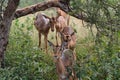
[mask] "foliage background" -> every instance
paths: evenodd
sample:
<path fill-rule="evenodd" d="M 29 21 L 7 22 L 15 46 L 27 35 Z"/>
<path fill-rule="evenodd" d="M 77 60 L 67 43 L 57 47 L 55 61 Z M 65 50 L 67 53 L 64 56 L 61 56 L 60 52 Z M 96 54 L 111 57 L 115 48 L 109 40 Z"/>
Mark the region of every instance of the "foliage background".
<path fill-rule="evenodd" d="M 85 13 L 85 16 L 86 14 L 88 20 L 94 24 L 86 23 L 84 21 L 84 25 L 82 25 L 82 21 L 80 21 L 72 17 L 71 18 L 71 24 L 70 24 L 75 30 L 78 38 L 76 47 L 77 57 L 76 65 L 74 67 L 79 78 L 79 80 L 119 80 L 120 78 L 120 43 L 120 1 L 118 0 L 72 0 L 71 3 L 71 8 L 73 9 L 73 13 L 69 13 L 71 14 L 76 13 Z M 34 15 L 30 15 L 13 21 L 13 23 L 10 34 L 9 41 L 9 45 L 8 45 L 5 57 L 6 68 L 4 69 L 0 69 L 0 80 L 57 80 L 57 77 L 55 69 L 55 65 L 51 56 L 52 51 L 49 49 L 50 54 L 45 54 L 44 52 L 37 48 L 38 42 L 37 32 L 34 27 L 33 22 L 33 18 L 35 17 L 35 13 Z M 46 0 L 21 0 L 19 7 L 20 8 Z M 47 10 L 43 12 L 50 16 L 52 12 L 54 14 L 55 9 L 49 10 Z M 54 43 L 54 33 L 50 32 L 49 37 L 49 39 L 53 41 Z M 42 43 L 43 45 L 44 47 L 44 43 Z"/>

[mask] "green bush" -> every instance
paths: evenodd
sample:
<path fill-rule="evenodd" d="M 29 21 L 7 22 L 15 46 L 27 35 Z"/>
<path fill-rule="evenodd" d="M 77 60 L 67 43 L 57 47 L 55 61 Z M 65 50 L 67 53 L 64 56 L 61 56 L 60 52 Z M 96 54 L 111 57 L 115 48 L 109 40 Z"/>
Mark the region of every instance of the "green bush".
<path fill-rule="evenodd" d="M 56 80 L 57 76 L 56 75 L 55 69 L 55 65 L 54 65 L 52 57 L 48 54 L 45 53 L 36 47 L 34 46 L 34 42 L 30 36 L 29 32 L 30 33 L 32 33 L 33 26 L 21 24 L 19 20 L 16 20 L 13 25 L 12 28 L 10 35 L 9 41 L 9 45 L 8 45 L 5 57 L 5 64 L 6 68 L 4 69 L 0 69 L 0 80 Z M 29 23 L 29 19 L 26 19 L 28 22 Z"/>
<path fill-rule="evenodd" d="M 87 42 L 86 39 L 79 42 L 77 42 L 81 45 L 78 45 L 76 49 L 77 53 L 77 61 L 75 67 L 76 72 L 78 77 L 79 77 L 80 80 L 118 80 L 120 79 L 119 75 L 120 77 L 120 70 L 119 65 L 120 67 L 120 57 L 118 56 L 120 53 L 119 54 L 120 47 L 118 45 L 120 44 L 114 44 L 114 46 L 107 46 L 107 44 L 97 45 L 96 44 L 91 46 L 91 43 L 86 43 L 90 41 L 90 38 Z M 85 40 L 86 42 L 84 42 Z"/>

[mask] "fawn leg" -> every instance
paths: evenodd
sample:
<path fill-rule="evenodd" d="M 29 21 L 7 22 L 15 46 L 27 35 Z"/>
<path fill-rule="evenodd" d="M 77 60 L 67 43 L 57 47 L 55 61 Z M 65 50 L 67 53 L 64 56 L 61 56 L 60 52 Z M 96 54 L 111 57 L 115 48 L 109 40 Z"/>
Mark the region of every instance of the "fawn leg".
<path fill-rule="evenodd" d="M 41 33 L 40 32 L 38 33 L 39 37 L 39 44 L 38 46 L 40 49 L 41 45 Z"/>
<path fill-rule="evenodd" d="M 56 33 L 56 45 L 58 45 L 57 33 L 57 30 Z"/>
<path fill-rule="evenodd" d="M 73 52 L 74 59 L 76 62 L 76 51 L 74 49 Z"/>
<path fill-rule="evenodd" d="M 69 26 L 70 19 L 70 15 L 67 15 L 67 26 Z"/>
<path fill-rule="evenodd" d="M 44 39 L 45 43 L 45 47 L 46 53 L 48 53 L 47 46 L 47 34 L 45 34 Z"/>
<path fill-rule="evenodd" d="M 64 40 L 63 42 L 63 37 L 61 33 L 60 32 L 61 44 L 63 44 Z"/>

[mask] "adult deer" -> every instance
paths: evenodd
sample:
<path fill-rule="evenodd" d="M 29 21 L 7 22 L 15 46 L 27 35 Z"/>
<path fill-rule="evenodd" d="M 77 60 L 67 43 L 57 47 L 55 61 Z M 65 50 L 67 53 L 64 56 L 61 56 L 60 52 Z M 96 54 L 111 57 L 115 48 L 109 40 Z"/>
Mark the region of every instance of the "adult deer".
<path fill-rule="evenodd" d="M 68 49 L 66 49 L 62 50 L 61 46 L 57 45 L 55 45 L 49 41 L 48 42 L 51 47 L 52 47 L 54 55 L 54 61 L 56 66 L 56 70 L 59 78 L 59 80 L 78 80 L 75 72 L 73 68 L 74 64 L 74 60 L 75 62 L 72 50 Z"/>
<path fill-rule="evenodd" d="M 76 54 L 75 50 L 76 42 L 77 38 L 76 40 L 76 35 L 74 31 L 71 27 L 64 27 L 64 28 L 61 33 L 62 38 L 61 36 L 62 40 L 62 48 L 67 49 L 71 49 L 74 53 L 74 58 L 76 61 Z"/>
<path fill-rule="evenodd" d="M 41 35 L 44 35 L 45 46 L 46 52 L 47 54 L 47 39 L 50 27 L 52 32 L 54 31 L 54 20 L 55 22 L 54 18 L 49 18 L 49 17 L 44 15 L 40 13 L 38 13 L 34 21 L 34 24 L 37 30 L 38 30 L 39 40 L 39 47 L 41 47 Z"/>

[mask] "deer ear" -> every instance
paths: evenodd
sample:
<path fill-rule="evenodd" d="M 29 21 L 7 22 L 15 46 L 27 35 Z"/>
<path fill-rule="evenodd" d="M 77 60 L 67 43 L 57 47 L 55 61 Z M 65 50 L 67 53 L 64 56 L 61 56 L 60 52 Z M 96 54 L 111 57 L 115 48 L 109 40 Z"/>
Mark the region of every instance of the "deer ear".
<path fill-rule="evenodd" d="M 51 42 L 48 40 L 48 43 L 51 48 L 54 49 L 55 45 Z"/>

